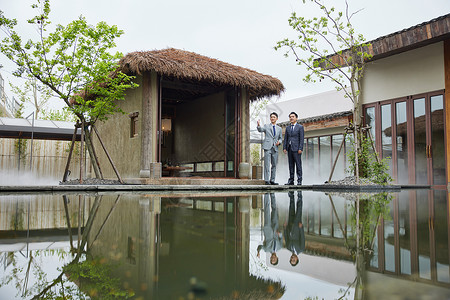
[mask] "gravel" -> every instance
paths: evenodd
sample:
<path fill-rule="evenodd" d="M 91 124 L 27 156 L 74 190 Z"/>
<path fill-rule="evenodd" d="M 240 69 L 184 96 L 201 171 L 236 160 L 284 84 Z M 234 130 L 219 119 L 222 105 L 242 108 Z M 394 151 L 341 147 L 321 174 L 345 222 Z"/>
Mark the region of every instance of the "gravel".
<path fill-rule="evenodd" d="M 360 183 L 357 185 L 355 176 L 348 176 L 343 179 L 329 182 L 325 182 L 326 185 L 346 186 L 369 185 L 378 185 L 366 178 L 360 178 Z M 83 180 L 83 184 L 82 182 L 81 185 L 122 185 L 118 180 L 102 179 L 92 178 L 88 178 Z M 79 178 L 78 179 L 71 180 L 64 182 L 59 182 L 60 185 L 80 185 Z"/>
<path fill-rule="evenodd" d="M 121 183 L 117 180 L 102 179 L 92 178 L 86 178 L 88 179 L 83 179 L 83 183 L 82 181 L 81 185 L 121 185 Z M 73 179 L 75 180 L 71 180 L 64 182 L 59 182 L 60 185 L 80 185 L 80 183 L 79 179 Z"/>
<path fill-rule="evenodd" d="M 338 185 L 347 186 L 366 185 L 378 185 L 366 178 L 359 178 L 359 185 L 356 181 L 356 177 L 354 176 L 348 176 L 341 180 L 333 181 L 329 182 L 325 182 L 325 184 L 330 185 Z"/>

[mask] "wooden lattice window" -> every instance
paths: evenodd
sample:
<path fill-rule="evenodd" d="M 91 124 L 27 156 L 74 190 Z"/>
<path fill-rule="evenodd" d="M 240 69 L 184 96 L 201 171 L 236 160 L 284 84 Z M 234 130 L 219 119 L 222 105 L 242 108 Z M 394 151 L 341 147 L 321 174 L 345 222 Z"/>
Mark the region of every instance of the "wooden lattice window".
<path fill-rule="evenodd" d="M 138 118 L 139 112 L 134 112 L 129 114 L 130 120 L 130 138 L 132 138 L 138 136 Z"/>

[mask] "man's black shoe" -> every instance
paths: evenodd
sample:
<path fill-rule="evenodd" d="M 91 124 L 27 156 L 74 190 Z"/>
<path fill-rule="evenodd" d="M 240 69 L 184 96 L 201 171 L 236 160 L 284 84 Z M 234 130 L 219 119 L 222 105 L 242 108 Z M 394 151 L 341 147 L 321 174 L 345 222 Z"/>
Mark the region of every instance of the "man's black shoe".
<path fill-rule="evenodd" d="M 265 185 L 270 185 L 271 183 L 269 181 L 265 181 Z"/>
<path fill-rule="evenodd" d="M 272 185 L 279 185 L 279 184 L 272 181 L 269 183 Z"/>
<path fill-rule="evenodd" d="M 293 182 L 289 182 L 284 185 L 294 185 L 294 183 Z"/>
<path fill-rule="evenodd" d="M 298 182 L 297 185 L 302 185 L 302 182 Z"/>

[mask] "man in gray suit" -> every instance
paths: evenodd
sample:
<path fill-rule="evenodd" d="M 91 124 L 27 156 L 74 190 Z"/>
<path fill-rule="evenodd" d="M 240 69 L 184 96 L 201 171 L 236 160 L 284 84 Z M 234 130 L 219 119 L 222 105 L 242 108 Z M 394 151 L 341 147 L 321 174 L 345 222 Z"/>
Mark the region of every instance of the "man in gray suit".
<path fill-rule="evenodd" d="M 272 265 L 278 265 L 278 259 L 277 252 L 282 248 L 283 240 L 283 235 L 279 227 L 279 219 L 275 195 L 274 193 L 265 193 L 264 196 L 264 228 L 263 226 L 264 239 L 263 243 L 257 247 L 257 257 L 259 258 L 261 249 L 268 253 L 272 254 L 271 255 L 269 260 Z"/>
<path fill-rule="evenodd" d="M 276 171 L 276 167 L 278 160 L 278 147 L 282 142 L 282 130 L 280 126 L 276 125 L 278 118 L 278 114 L 273 111 L 270 115 L 271 124 L 265 124 L 264 126 L 260 126 L 260 120 L 257 121 L 257 131 L 265 133 L 265 138 L 262 146 L 264 150 L 264 179 L 266 184 L 276 185 L 279 184 L 275 182 Z"/>

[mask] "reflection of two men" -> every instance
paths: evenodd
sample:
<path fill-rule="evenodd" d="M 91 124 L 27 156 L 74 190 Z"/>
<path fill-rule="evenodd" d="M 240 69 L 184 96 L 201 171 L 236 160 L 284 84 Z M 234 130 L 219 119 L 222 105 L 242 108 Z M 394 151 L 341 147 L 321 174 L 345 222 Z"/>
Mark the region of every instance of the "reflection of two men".
<path fill-rule="evenodd" d="M 278 214 L 276 203 L 275 194 L 270 192 L 270 194 L 266 193 L 264 196 L 264 228 L 263 226 L 264 239 L 263 244 L 257 247 L 257 257 L 261 256 L 260 255 L 260 250 L 263 249 L 266 253 L 271 253 L 270 262 L 273 266 L 278 264 L 278 258 L 276 252 L 282 248 L 282 234 L 279 229 Z"/>
<path fill-rule="evenodd" d="M 285 247 L 291 251 L 290 264 L 295 267 L 299 261 L 298 254 L 305 250 L 305 239 L 304 230 L 302 222 L 302 204 L 303 206 L 302 192 L 300 191 L 297 192 L 297 199 L 295 202 L 294 191 L 290 191 L 288 192 L 290 200 L 289 205 L 289 209 L 288 222 L 284 224 Z"/>
<path fill-rule="evenodd" d="M 284 234 L 280 231 L 278 217 L 279 219 L 278 212 L 274 193 L 266 194 L 264 196 L 264 228 L 263 226 L 264 239 L 263 243 L 257 247 L 257 257 L 259 257 L 261 249 L 270 254 L 270 263 L 277 266 L 278 262 L 277 252 L 283 247 L 283 234 L 284 236 L 284 246 L 292 253 L 289 260 L 292 266 L 296 266 L 299 262 L 298 254 L 299 254 L 305 250 L 305 239 L 304 230 L 302 222 L 302 208 L 303 200 L 301 191 L 297 191 L 297 199 L 296 199 L 293 191 L 288 192 L 289 197 L 289 201 L 288 221 L 284 223 Z"/>

